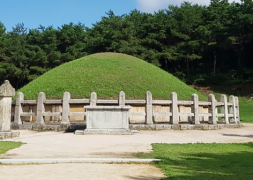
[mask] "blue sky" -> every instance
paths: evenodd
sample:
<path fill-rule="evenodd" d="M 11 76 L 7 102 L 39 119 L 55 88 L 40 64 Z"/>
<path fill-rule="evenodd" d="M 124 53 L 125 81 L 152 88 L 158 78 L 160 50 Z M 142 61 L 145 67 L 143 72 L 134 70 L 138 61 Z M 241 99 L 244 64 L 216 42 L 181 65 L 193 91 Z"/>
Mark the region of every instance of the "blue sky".
<path fill-rule="evenodd" d="M 19 23 L 23 23 L 28 29 L 37 28 L 41 25 L 46 26 L 46 27 L 51 25 L 55 28 L 59 27 L 64 24 L 67 24 L 71 22 L 76 23 L 80 22 L 84 24 L 88 27 L 92 27 L 92 23 L 95 23 L 101 20 L 101 17 L 106 15 L 105 12 L 112 10 L 117 15 L 128 14 L 131 10 L 136 9 L 142 12 L 147 12 L 152 13 L 155 11 L 166 8 L 170 5 L 180 5 L 183 0 L 0 0 L 0 20 L 5 26 L 8 31 L 12 30 L 12 27 Z M 204 5 L 208 5 L 211 0 L 190 0 L 190 2 L 199 4 Z M 234 0 L 238 2 L 241 0 Z"/>

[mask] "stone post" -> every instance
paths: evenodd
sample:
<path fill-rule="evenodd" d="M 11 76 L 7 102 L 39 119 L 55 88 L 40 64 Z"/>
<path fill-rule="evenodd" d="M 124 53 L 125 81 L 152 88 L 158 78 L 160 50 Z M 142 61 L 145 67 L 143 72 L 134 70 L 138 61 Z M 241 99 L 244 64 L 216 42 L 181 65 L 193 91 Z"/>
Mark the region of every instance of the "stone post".
<path fill-rule="evenodd" d="M 216 107 L 216 103 L 215 96 L 213 94 L 209 94 L 208 99 L 211 104 L 209 107 L 209 113 L 211 113 L 211 116 L 209 118 L 209 123 L 212 124 L 216 125 L 217 123 L 217 118 Z"/>
<path fill-rule="evenodd" d="M 194 113 L 193 122 L 193 124 L 200 124 L 199 117 L 199 99 L 197 94 L 192 94 L 192 99 L 193 103 L 192 108 L 192 113 Z"/>
<path fill-rule="evenodd" d="M 145 107 L 146 113 L 146 124 L 153 124 L 152 111 L 152 93 L 148 91 L 146 93 L 146 109 Z"/>
<path fill-rule="evenodd" d="M 65 92 L 63 98 L 63 106 L 62 115 L 62 119 L 61 124 L 67 125 L 71 124 L 70 123 L 69 117 L 70 107 L 69 103 L 71 96 L 69 92 Z"/>
<path fill-rule="evenodd" d="M 40 92 L 37 100 L 37 111 L 36 124 L 39 125 L 44 125 L 45 123 L 43 115 L 44 111 L 45 113 L 45 108 L 44 103 L 46 99 L 46 96 L 44 92 Z"/>
<path fill-rule="evenodd" d="M 227 100 L 227 96 L 223 94 L 222 94 L 220 98 L 220 101 L 224 103 L 224 104 L 221 108 L 221 113 L 225 114 L 224 115 L 223 119 L 222 117 L 222 122 L 226 123 L 224 124 L 229 124 L 228 117 L 228 109 Z"/>
<path fill-rule="evenodd" d="M 237 123 L 240 124 L 240 119 L 239 106 L 239 101 L 238 97 L 235 97 L 236 108 L 237 116 Z"/>
<path fill-rule="evenodd" d="M 8 80 L 6 80 L 3 82 L 5 83 L 0 86 L 0 132 L 10 132 L 11 130 L 11 112 L 12 96 L 16 95 L 15 94 L 15 90 L 11 85 Z"/>
<path fill-rule="evenodd" d="M 172 115 L 171 122 L 173 125 L 178 125 L 179 123 L 179 119 L 178 106 L 178 102 L 177 93 L 173 92 L 171 94 L 171 99 L 172 103 L 171 108 Z"/>
<path fill-rule="evenodd" d="M 234 115 L 233 116 L 230 121 L 231 122 L 237 123 L 236 118 L 237 120 L 236 115 L 236 109 L 235 98 L 232 94 L 229 98 L 229 102 L 232 103 L 232 106 L 230 106 L 230 114 Z"/>
<path fill-rule="evenodd" d="M 92 92 L 91 94 L 90 101 L 90 106 L 96 106 L 97 102 L 97 96 L 96 92 Z"/>
<path fill-rule="evenodd" d="M 119 106 L 125 106 L 125 94 L 122 90 L 119 94 Z"/>
<path fill-rule="evenodd" d="M 17 95 L 16 100 L 15 110 L 14 121 L 14 125 L 18 125 L 22 124 L 21 115 L 22 111 L 23 113 L 21 101 L 25 100 L 24 99 L 24 94 L 21 92 L 20 91 Z"/>

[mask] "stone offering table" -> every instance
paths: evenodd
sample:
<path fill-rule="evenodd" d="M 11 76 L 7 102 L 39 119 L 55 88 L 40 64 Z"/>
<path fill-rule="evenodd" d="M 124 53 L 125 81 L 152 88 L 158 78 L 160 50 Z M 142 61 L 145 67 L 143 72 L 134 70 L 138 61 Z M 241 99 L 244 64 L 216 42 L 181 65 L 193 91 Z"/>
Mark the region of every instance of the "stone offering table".
<path fill-rule="evenodd" d="M 11 110 L 12 96 L 16 95 L 15 94 L 15 90 L 7 80 L 0 86 L 0 139 L 3 139 L 15 137 L 19 136 L 20 133 L 18 132 L 11 132 Z"/>
<path fill-rule="evenodd" d="M 129 117 L 128 113 L 131 108 L 131 106 L 85 106 L 85 107 L 87 114 L 87 122 L 86 129 L 83 131 L 76 131 L 76 134 L 127 134 L 132 134 L 131 130 L 129 128 Z"/>

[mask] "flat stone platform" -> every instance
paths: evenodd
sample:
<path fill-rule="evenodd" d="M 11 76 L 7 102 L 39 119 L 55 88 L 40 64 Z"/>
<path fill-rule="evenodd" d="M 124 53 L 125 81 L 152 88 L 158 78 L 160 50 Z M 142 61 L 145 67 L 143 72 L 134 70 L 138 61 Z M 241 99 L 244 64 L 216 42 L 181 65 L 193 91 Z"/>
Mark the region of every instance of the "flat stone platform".
<path fill-rule="evenodd" d="M 0 140 L 13 138 L 18 137 L 20 136 L 20 132 L 18 131 L 13 131 L 9 132 L 0 132 Z"/>

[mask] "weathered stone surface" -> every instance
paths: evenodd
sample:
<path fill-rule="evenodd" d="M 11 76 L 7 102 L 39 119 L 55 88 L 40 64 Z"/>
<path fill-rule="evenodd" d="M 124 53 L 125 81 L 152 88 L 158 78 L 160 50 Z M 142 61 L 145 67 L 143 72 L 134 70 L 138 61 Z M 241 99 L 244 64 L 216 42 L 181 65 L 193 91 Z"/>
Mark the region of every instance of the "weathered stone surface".
<path fill-rule="evenodd" d="M 15 95 L 15 90 L 11 85 L 8 80 L 3 81 L 5 82 L 0 86 L 0 96 L 5 97 L 11 97 Z"/>
<path fill-rule="evenodd" d="M 230 106 L 229 113 L 233 115 L 232 119 L 231 117 L 229 121 L 231 122 L 229 123 L 237 123 L 236 113 L 237 115 L 236 111 L 238 111 L 236 109 L 235 98 L 232 94 L 230 97 L 229 95 L 229 102 L 232 103 L 232 106 Z"/>
<path fill-rule="evenodd" d="M 171 113 L 170 112 L 170 106 L 169 106 L 153 105 L 153 112 L 154 122 L 159 123 L 163 122 L 163 123 L 167 122 L 168 123 L 170 122 L 170 118 L 171 116 L 165 114 Z"/>
<path fill-rule="evenodd" d="M 164 129 L 167 130 L 173 129 L 172 128 L 172 126 L 170 125 L 166 125 L 168 124 L 164 125 Z"/>
<path fill-rule="evenodd" d="M 209 94 L 208 99 L 211 104 L 211 106 L 209 106 L 209 113 L 211 113 L 211 116 L 209 118 L 209 123 L 211 124 L 215 124 L 213 125 L 217 124 L 217 121 L 218 117 L 217 119 L 216 107 L 216 103 L 215 96 L 213 94 Z"/>
<path fill-rule="evenodd" d="M 183 106 L 182 105 L 178 107 L 179 111 L 179 113 L 187 113 L 191 113 L 191 107 Z M 182 115 L 179 114 L 179 122 L 188 122 L 193 118 L 188 116 Z"/>
<path fill-rule="evenodd" d="M 203 124 L 202 129 L 205 130 L 209 130 L 209 125 L 207 124 Z"/>
<path fill-rule="evenodd" d="M 207 114 L 208 112 L 208 107 L 199 106 L 199 113 L 203 114 Z M 199 117 L 201 122 L 208 122 L 209 118 L 208 116 L 201 116 Z"/>
<path fill-rule="evenodd" d="M 195 124 L 200 124 L 199 113 L 199 99 L 197 94 L 193 94 L 192 96 L 193 106 L 192 104 L 192 108 L 191 110 L 193 114 L 194 112 L 194 116 L 192 118 L 192 123 Z"/>
<path fill-rule="evenodd" d="M 202 130 L 203 129 L 203 125 L 199 124 L 195 125 L 193 127 L 194 130 Z"/>
<path fill-rule="evenodd" d="M 65 92 L 63 96 L 63 102 L 62 117 L 62 122 L 60 123 L 65 124 L 70 124 L 69 114 L 70 110 L 70 106 L 69 103 L 71 96 L 69 92 Z"/>
<path fill-rule="evenodd" d="M 0 140 L 14 138 L 15 137 L 19 137 L 20 136 L 20 132 L 14 131 L 16 132 L 13 131 L 11 132 L 0 132 Z"/>
<path fill-rule="evenodd" d="M 45 108 L 44 103 L 46 99 L 46 96 L 44 92 L 40 92 L 38 97 L 37 104 L 37 111 L 36 124 L 40 125 L 44 125 L 45 123 L 43 115 L 44 111 L 45 113 Z"/>
<path fill-rule="evenodd" d="M 163 130 L 164 129 L 164 125 L 160 124 L 157 124 L 155 127 L 156 130 Z"/>
<path fill-rule="evenodd" d="M 97 96 L 96 92 L 92 92 L 91 94 L 90 101 L 90 106 L 96 106 L 97 102 Z"/>
<path fill-rule="evenodd" d="M 87 112 L 87 126 L 85 132 L 86 133 L 91 133 L 96 132 L 101 133 L 114 132 L 114 130 L 117 134 L 119 130 L 120 131 L 124 132 L 129 131 L 129 121 L 128 112 L 130 108 L 131 110 L 131 106 L 85 106 L 85 108 Z"/>
<path fill-rule="evenodd" d="M 235 97 L 236 108 L 237 120 L 236 122 L 239 124 L 240 124 L 240 119 L 239 106 L 239 101 L 238 97 Z"/>
<path fill-rule="evenodd" d="M 84 134 L 112 134 L 127 135 L 131 135 L 134 133 L 129 129 L 87 129 L 83 131 L 83 135 Z M 82 133 L 80 130 L 78 130 L 74 132 L 76 133 L 74 134 L 81 135 Z"/>
<path fill-rule="evenodd" d="M 145 112 L 147 110 L 145 110 L 146 108 L 145 107 L 137 106 L 132 106 L 132 107 L 129 111 L 129 122 L 132 123 L 145 123 L 146 119 L 145 121 Z M 140 114 L 144 114 L 144 115 L 142 115 Z M 138 115 L 139 114 L 141 115 Z"/>
<path fill-rule="evenodd" d="M 222 94 L 220 98 L 220 101 L 224 103 L 224 104 L 221 108 L 221 113 L 225 114 L 224 115 L 224 117 L 222 117 L 222 122 L 227 123 L 225 124 L 229 124 L 228 115 L 227 99 L 227 96 L 223 94 Z"/>
<path fill-rule="evenodd" d="M 119 94 L 119 106 L 125 106 L 125 94 L 122 90 Z"/>
<path fill-rule="evenodd" d="M 217 124 L 215 125 L 208 125 L 208 129 L 210 130 L 214 130 L 218 129 L 218 125 Z"/>
<path fill-rule="evenodd" d="M 10 85 L 9 81 L 6 80 L 0 87 L 0 132 L 10 132 L 11 128 L 11 110 L 12 96 L 16 95 L 15 94 L 15 89 Z"/>
<path fill-rule="evenodd" d="M 177 124 L 173 124 L 172 127 L 173 130 L 180 130 L 181 129 L 181 125 Z"/>
<path fill-rule="evenodd" d="M 152 111 L 152 93 L 148 91 L 147 93 L 146 91 L 146 124 L 153 124 Z"/>
<path fill-rule="evenodd" d="M 10 97 L 0 97 L 0 131 L 5 132 L 7 132 L 11 130 L 10 128 L 11 124 L 11 108 L 12 98 Z"/>
<path fill-rule="evenodd" d="M 186 126 L 186 124 L 182 124 L 180 128 L 182 129 L 180 130 L 193 130 L 194 129 L 194 125 L 187 124 Z"/>
<path fill-rule="evenodd" d="M 72 104 L 70 107 L 70 112 L 85 112 L 85 109 L 83 105 L 76 104 Z M 86 116 L 69 116 L 70 120 L 69 118 L 70 123 L 72 121 L 84 121 L 86 120 Z"/>
<path fill-rule="evenodd" d="M 23 113 L 21 102 L 23 99 L 24 101 L 24 94 L 21 92 L 20 91 L 17 95 L 16 101 L 15 112 L 14 119 L 14 123 L 20 125 L 18 124 L 22 124 L 21 115 L 21 113 Z"/>
<path fill-rule="evenodd" d="M 172 124 L 177 125 L 179 123 L 179 119 L 178 106 L 178 102 L 177 93 L 173 92 L 171 94 L 171 99 L 172 103 L 171 108 L 172 115 L 171 122 Z"/>

